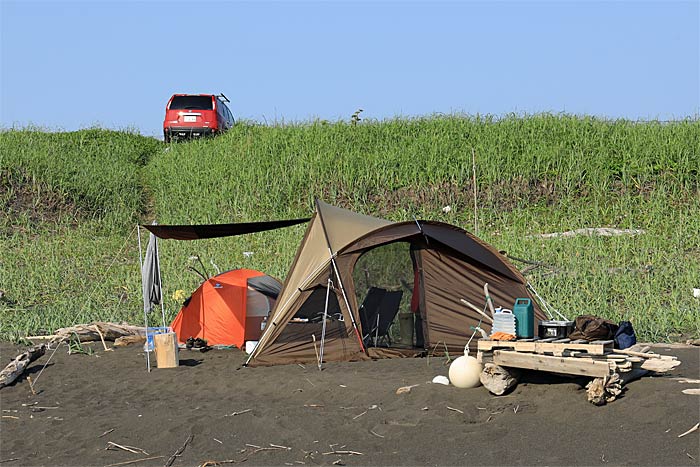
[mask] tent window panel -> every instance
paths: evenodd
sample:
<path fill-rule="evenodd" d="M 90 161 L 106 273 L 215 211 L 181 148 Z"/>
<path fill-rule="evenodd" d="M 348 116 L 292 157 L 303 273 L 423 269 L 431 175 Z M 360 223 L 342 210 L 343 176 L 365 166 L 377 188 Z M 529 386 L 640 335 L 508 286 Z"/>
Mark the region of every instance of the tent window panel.
<path fill-rule="evenodd" d="M 292 319 L 293 322 L 299 322 L 303 321 L 312 322 L 322 322 L 325 309 L 327 287 L 317 287 L 300 307 Z M 328 297 L 328 318 L 343 321 L 343 319 L 336 294 L 332 289 Z"/>
<path fill-rule="evenodd" d="M 271 305 L 269 297 L 266 296 L 254 289 L 248 286 L 246 301 L 246 316 L 251 317 L 251 316 L 260 317 L 268 316 L 271 309 Z"/>
<path fill-rule="evenodd" d="M 311 340 L 311 334 L 315 335 L 316 339 L 321 342 L 323 320 L 326 298 L 327 287 L 316 287 L 301 306 L 291 320 L 285 326 L 276 342 L 281 343 L 306 342 Z M 335 292 L 331 290 L 328 299 L 328 319 L 326 325 L 326 339 L 337 338 L 347 338 L 347 331 Z"/>
<path fill-rule="evenodd" d="M 362 254 L 356 263 L 353 272 L 357 303 L 359 304 L 363 339 L 366 346 L 387 346 L 398 347 L 405 346 L 412 347 L 415 341 L 413 337 L 413 315 L 411 311 L 411 302 L 414 286 L 414 270 L 410 252 L 410 244 L 406 242 L 396 242 L 374 248 Z"/>
<path fill-rule="evenodd" d="M 289 344 L 305 346 L 313 344 L 312 334 L 315 337 L 316 342 L 320 345 L 323 333 L 322 322 L 299 322 L 289 321 L 279 336 L 275 341 L 276 344 Z M 348 334 L 344 322 L 330 319 L 327 323 L 325 336 L 326 342 L 335 339 L 348 339 Z M 309 347 L 311 353 L 314 347 Z"/>

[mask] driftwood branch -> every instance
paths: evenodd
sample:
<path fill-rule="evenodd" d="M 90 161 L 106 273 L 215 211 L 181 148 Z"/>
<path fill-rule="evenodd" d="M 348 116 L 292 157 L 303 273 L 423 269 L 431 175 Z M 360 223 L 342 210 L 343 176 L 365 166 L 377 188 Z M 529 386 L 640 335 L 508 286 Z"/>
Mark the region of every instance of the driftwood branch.
<path fill-rule="evenodd" d="M 593 236 L 595 235 L 608 237 L 625 235 L 632 236 L 643 234 L 646 232 L 641 229 L 625 229 L 607 228 L 603 227 L 601 228 L 582 228 L 569 231 L 532 235 L 528 236 L 528 238 L 554 238 L 565 237 L 588 236 Z"/>
<path fill-rule="evenodd" d="M 131 335 L 129 336 L 124 336 L 116 338 L 114 342 L 114 347 L 122 347 L 127 346 L 133 344 L 143 344 L 147 341 L 145 335 Z"/>
<path fill-rule="evenodd" d="M 627 349 L 615 349 L 614 353 L 627 355 L 634 356 L 651 359 L 652 358 L 659 359 L 674 360 L 678 359 L 674 356 L 669 356 L 646 352 L 635 351 Z"/>
<path fill-rule="evenodd" d="M 94 325 L 94 327 L 99 336 L 102 343 L 103 347 L 105 351 L 109 351 L 113 349 L 109 349 L 106 345 L 104 337 L 99 328 L 97 325 Z"/>
<path fill-rule="evenodd" d="M 116 463 L 106 465 L 105 467 L 114 467 L 132 464 L 150 460 L 159 459 L 164 457 L 166 456 L 161 455 L 159 456 L 148 457 L 144 458 L 127 461 Z"/>
<path fill-rule="evenodd" d="M 677 436 L 679 438 L 683 437 L 693 432 L 698 430 L 700 427 L 700 423 L 698 423 L 691 428 L 685 432 Z"/>
<path fill-rule="evenodd" d="M 29 364 L 44 355 L 46 350 L 46 344 L 40 344 L 42 345 L 32 347 L 18 356 L 3 369 L 0 373 L 0 389 L 12 383 L 25 371 Z"/>
<path fill-rule="evenodd" d="M 182 446 L 171 456 L 170 457 L 165 464 L 165 467 L 170 467 L 178 456 L 180 456 L 187 446 L 192 440 L 194 436 L 190 434 Z"/>
<path fill-rule="evenodd" d="M 150 455 L 146 451 L 138 447 L 122 445 L 109 441 L 106 448 L 107 450 L 114 449 L 114 448 L 137 454 L 141 453 L 147 456 Z"/>
<path fill-rule="evenodd" d="M 145 336 L 146 331 L 144 327 L 136 326 L 125 324 L 120 324 L 101 322 L 96 322 L 89 325 L 79 325 L 60 329 L 56 331 L 56 335 L 66 338 L 76 334 L 80 337 L 81 342 L 101 340 L 100 332 L 106 341 L 113 341 L 117 338 L 125 336 L 138 335 Z"/>
<path fill-rule="evenodd" d="M 595 405 L 600 406 L 613 401 L 622 393 L 626 384 L 645 375 L 648 370 L 640 369 L 634 369 L 630 371 L 621 373 L 616 373 L 609 377 L 597 378 L 593 379 L 586 387 L 587 398 L 589 402 Z"/>

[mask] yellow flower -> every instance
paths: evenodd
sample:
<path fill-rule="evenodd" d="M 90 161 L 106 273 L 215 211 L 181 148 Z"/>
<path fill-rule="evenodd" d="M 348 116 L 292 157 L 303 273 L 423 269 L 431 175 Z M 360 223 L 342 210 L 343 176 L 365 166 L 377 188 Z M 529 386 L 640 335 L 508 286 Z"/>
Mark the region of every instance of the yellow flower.
<path fill-rule="evenodd" d="M 186 294 L 183 290 L 179 289 L 175 291 L 172 296 L 173 300 L 178 301 L 178 302 L 183 300 L 186 298 Z"/>

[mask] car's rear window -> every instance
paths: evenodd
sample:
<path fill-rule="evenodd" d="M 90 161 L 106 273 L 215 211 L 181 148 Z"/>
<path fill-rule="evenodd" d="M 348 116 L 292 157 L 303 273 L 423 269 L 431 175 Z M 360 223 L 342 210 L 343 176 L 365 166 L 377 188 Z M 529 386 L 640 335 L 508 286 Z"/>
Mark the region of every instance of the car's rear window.
<path fill-rule="evenodd" d="M 213 100 L 211 96 L 175 96 L 172 100 L 169 109 L 174 110 L 181 110 L 186 109 L 197 110 L 213 110 Z"/>

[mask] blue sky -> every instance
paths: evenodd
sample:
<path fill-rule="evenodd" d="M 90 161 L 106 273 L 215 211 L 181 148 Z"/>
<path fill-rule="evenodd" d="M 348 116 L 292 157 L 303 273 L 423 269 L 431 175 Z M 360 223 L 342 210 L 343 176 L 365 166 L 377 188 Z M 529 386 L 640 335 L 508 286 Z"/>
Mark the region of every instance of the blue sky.
<path fill-rule="evenodd" d="M 235 117 L 266 123 L 348 119 L 355 110 L 364 108 L 363 117 L 377 120 L 445 113 L 490 114 L 560 112 L 614 118 L 671 120 L 700 114 L 700 1 L 549 1 L 487 2 L 465 1 L 244 2 L 228 1 L 67 1 L 0 0 L 0 127 L 38 126 L 51 130 L 73 130 L 96 125 L 112 129 L 135 128 L 143 134 L 161 137 L 165 103 L 173 92 L 226 93 Z"/>

